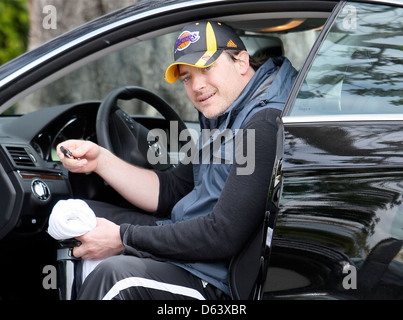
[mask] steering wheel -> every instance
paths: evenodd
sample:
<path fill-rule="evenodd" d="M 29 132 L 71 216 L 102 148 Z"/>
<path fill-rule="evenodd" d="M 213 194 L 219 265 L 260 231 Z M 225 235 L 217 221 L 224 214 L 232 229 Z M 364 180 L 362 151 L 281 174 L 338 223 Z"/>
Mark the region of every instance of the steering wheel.
<path fill-rule="evenodd" d="M 136 86 L 127 86 L 115 89 L 108 94 L 102 102 L 97 114 L 96 125 L 96 132 L 99 145 L 109 150 L 122 159 L 128 162 L 138 166 L 160 170 L 166 170 L 172 166 L 169 162 L 168 150 L 166 148 L 166 143 L 158 143 L 157 140 L 149 142 L 147 138 L 150 130 L 134 120 L 118 107 L 117 100 L 127 100 L 138 99 L 147 103 L 160 112 L 167 122 L 173 121 L 177 121 L 179 133 L 187 128 L 184 122 L 165 100 L 148 90 L 144 88 Z M 168 161 L 163 161 L 151 164 L 147 159 L 147 154 L 150 148 L 153 153 L 157 156 Z"/>

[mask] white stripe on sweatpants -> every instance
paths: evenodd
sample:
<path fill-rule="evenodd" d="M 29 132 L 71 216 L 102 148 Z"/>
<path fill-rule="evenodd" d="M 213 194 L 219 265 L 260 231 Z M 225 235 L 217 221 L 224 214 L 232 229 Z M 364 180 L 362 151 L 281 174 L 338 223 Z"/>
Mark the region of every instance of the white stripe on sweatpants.
<path fill-rule="evenodd" d="M 137 277 L 130 277 L 119 281 L 113 286 L 103 298 L 102 300 L 110 300 L 114 298 L 121 291 L 126 289 L 130 287 L 134 287 L 139 286 L 154 289 L 161 290 L 194 298 L 200 300 L 206 300 L 196 289 L 190 288 L 165 283 L 143 278 Z"/>

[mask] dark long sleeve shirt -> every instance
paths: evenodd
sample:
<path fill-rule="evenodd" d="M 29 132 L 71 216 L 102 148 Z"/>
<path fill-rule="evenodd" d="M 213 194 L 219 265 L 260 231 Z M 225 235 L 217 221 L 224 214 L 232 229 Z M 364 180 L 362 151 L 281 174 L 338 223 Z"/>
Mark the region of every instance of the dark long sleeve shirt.
<path fill-rule="evenodd" d="M 247 129 L 255 130 L 255 171 L 249 175 L 237 175 L 237 169 L 241 166 L 237 163 L 233 164 L 227 181 L 213 211 L 209 214 L 192 219 L 156 227 L 154 226 L 122 225 L 121 231 L 125 245 L 130 252 L 140 256 L 146 256 L 150 254 L 162 258 L 183 261 L 229 259 L 238 252 L 256 229 L 264 214 L 266 202 L 276 149 L 276 139 L 277 129 L 276 120 L 280 114 L 279 110 L 268 108 L 255 114 L 245 127 L 243 132 L 244 136 L 243 151 L 246 155 L 246 141 Z M 175 204 L 193 188 L 193 171 L 192 164 L 178 166 L 174 171 L 158 173 L 160 184 L 158 215 L 167 217 Z"/>

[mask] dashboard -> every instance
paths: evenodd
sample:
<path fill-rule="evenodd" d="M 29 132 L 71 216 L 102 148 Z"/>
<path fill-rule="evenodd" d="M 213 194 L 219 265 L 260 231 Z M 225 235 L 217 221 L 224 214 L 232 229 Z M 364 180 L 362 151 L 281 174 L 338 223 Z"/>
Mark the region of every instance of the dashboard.
<path fill-rule="evenodd" d="M 96 130 L 95 123 L 96 115 L 99 105 L 98 103 L 85 103 L 83 104 L 75 105 L 60 117 L 60 118 L 41 130 L 31 141 L 30 143 L 41 158 L 45 161 L 59 161 L 59 160 L 56 154 L 56 147 L 59 143 L 68 139 L 75 139 L 90 140 L 96 142 Z"/>
<path fill-rule="evenodd" d="M 129 204 L 95 173 L 75 174 L 64 168 L 56 153 L 56 147 L 60 142 L 70 139 L 88 140 L 98 143 L 96 133 L 96 121 L 101 101 L 85 101 L 41 109 L 21 116 L 0 116 L 0 202 L 4 208 L 0 213 L 0 240 L 11 232 L 24 234 L 43 231 L 47 226 L 47 221 L 53 207 L 59 200 L 73 198 L 99 200 L 113 204 L 124 206 Z M 135 120 L 147 128 L 162 128 L 168 131 L 169 123 L 166 119 L 159 117 L 135 116 Z M 187 126 L 197 132 L 199 124 L 188 122 Z"/>
<path fill-rule="evenodd" d="M 73 197 L 74 193 L 71 183 L 72 178 L 68 171 L 64 168 L 56 154 L 56 147 L 58 143 L 68 139 L 84 139 L 96 142 L 96 117 L 100 101 L 88 101 L 41 109 L 31 113 L 19 116 L 0 116 L 0 203 L 2 203 L 2 209 L 0 213 L 0 240 L 12 231 L 18 234 L 30 234 L 42 231 L 47 227 L 47 220 L 55 203 L 59 200 Z"/>

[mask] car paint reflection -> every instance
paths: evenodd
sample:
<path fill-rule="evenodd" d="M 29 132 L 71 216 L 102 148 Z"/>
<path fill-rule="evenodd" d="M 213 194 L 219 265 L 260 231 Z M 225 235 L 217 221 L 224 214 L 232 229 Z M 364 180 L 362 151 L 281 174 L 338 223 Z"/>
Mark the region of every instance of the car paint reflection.
<path fill-rule="evenodd" d="M 323 126 L 317 124 L 309 126 L 300 124 L 285 126 L 285 138 L 283 168 L 283 189 L 277 221 L 274 244 L 285 248 L 287 242 L 299 243 L 301 256 L 312 254 L 325 255 L 321 247 L 332 248 L 337 254 L 322 259 L 330 270 L 322 272 L 322 281 L 319 286 L 308 290 L 322 290 L 345 295 L 351 295 L 362 298 L 383 298 L 403 296 L 403 248 L 403 173 L 401 169 L 403 152 L 399 146 L 399 141 L 403 140 L 402 128 L 400 124 L 390 125 L 390 123 L 360 124 L 348 123 Z M 358 270 L 358 290 L 346 290 L 341 286 L 342 280 L 346 275 L 342 273 L 342 264 L 353 264 Z M 272 260 L 276 265 L 276 253 Z M 288 263 L 283 261 L 283 268 Z"/>

